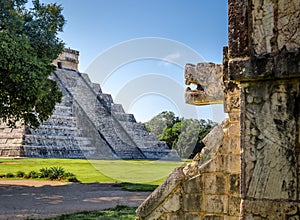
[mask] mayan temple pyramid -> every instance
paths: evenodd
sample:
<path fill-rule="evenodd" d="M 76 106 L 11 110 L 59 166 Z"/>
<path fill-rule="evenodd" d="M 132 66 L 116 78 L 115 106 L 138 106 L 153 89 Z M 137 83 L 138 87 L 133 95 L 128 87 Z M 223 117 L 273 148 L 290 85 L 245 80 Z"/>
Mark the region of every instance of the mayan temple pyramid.
<path fill-rule="evenodd" d="M 52 79 L 56 81 L 63 94 L 62 102 L 57 104 L 53 115 L 46 121 L 42 123 L 38 130 L 34 130 L 26 126 L 21 125 L 14 128 L 10 128 L 3 124 L 0 124 L 0 157 L 28 157 L 51 158 L 81 158 L 110 159 L 114 158 L 127 159 L 179 159 L 177 152 L 170 150 L 164 142 L 158 141 L 154 135 L 148 133 L 143 124 L 137 123 L 133 115 L 124 112 L 122 105 L 114 103 L 111 95 L 103 93 L 99 84 L 92 83 L 87 74 L 80 73 L 78 70 L 78 60 L 79 52 L 71 49 L 65 49 L 58 59 L 53 62 L 57 69 L 52 75 Z"/>

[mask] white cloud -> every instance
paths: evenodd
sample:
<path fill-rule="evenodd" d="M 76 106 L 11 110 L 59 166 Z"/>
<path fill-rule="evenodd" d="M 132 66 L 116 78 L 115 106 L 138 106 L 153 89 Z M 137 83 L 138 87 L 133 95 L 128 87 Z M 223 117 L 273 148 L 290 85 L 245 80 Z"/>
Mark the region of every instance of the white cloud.
<path fill-rule="evenodd" d="M 179 58 L 181 58 L 181 55 L 179 51 L 169 54 L 163 58 L 162 59 L 162 64 L 166 66 L 170 65 L 170 63 L 174 63 L 174 62 L 178 61 Z"/>
<path fill-rule="evenodd" d="M 179 59 L 181 56 L 180 52 L 174 52 L 176 53 L 172 53 L 163 58 L 163 60 L 170 62 L 173 62 Z"/>

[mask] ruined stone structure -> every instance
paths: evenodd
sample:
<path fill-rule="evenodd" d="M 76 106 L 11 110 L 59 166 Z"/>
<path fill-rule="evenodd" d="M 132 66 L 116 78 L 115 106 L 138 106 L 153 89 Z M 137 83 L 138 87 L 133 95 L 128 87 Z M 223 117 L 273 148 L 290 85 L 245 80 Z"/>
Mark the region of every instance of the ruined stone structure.
<path fill-rule="evenodd" d="M 53 64 L 57 65 L 57 69 L 51 76 L 57 83 L 61 89 L 63 94 L 62 102 L 56 105 L 54 114 L 36 130 L 20 125 L 16 128 L 10 128 L 2 124 L 0 127 L 0 156 L 13 157 L 46 157 L 69 158 L 100 158 L 107 159 L 111 158 L 136 159 L 179 159 L 177 152 L 170 150 L 165 143 L 158 141 L 154 135 L 148 133 L 143 124 L 136 122 L 133 114 L 126 114 L 123 109 L 122 105 L 114 103 L 111 96 L 102 92 L 99 84 L 92 83 L 87 74 L 78 72 L 78 60 L 79 52 L 71 49 L 66 49 Z"/>
<path fill-rule="evenodd" d="M 242 196 L 241 211 L 241 217 L 245 219 L 300 219 L 300 213 L 300 168 L 300 83 L 300 0 L 259 1 L 229 1 L 229 49 L 228 53 L 229 63 L 229 71 L 231 79 L 239 83 L 241 87 L 241 122 L 240 126 L 241 132 L 241 192 Z"/>
<path fill-rule="evenodd" d="M 190 220 L 211 219 L 217 220 L 252 219 L 300 219 L 300 83 L 300 0 L 229 0 L 229 45 L 223 50 L 223 79 L 219 77 L 218 65 L 207 63 L 186 66 L 186 84 L 196 84 L 196 90 L 187 89 L 186 95 L 186 103 L 199 105 L 218 103 L 223 99 L 219 92 L 222 86 L 224 93 L 224 111 L 228 112 L 229 118 L 216 128 L 204 139 L 205 147 L 186 168 L 176 168 L 162 185 L 157 188 L 137 210 L 139 219 L 186 219 Z M 207 82 L 215 81 L 212 91 Z"/>
<path fill-rule="evenodd" d="M 162 185 L 158 187 L 142 205 L 138 208 L 137 213 L 140 219 L 170 219 L 174 220 L 189 219 L 218 219 L 239 217 L 240 211 L 239 206 L 241 199 L 239 187 L 240 177 L 240 144 L 239 121 L 239 86 L 233 82 L 229 81 L 228 73 L 223 74 L 221 65 L 210 63 L 200 63 L 195 66 L 190 64 L 186 64 L 185 73 L 186 85 L 191 83 L 196 85 L 196 89 L 192 90 L 188 87 L 185 94 L 186 102 L 190 104 L 201 105 L 219 103 L 223 102 L 224 96 L 224 85 L 226 85 L 225 90 L 225 97 L 229 97 L 225 103 L 226 108 L 230 117 L 217 126 L 204 138 L 203 142 L 205 145 L 201 152 L 196 155 L 192 163 L 188 164 L 185 168 L 177 168 L 173 172 Z M 228 65 L 225 61 L 224 65 Z"/>

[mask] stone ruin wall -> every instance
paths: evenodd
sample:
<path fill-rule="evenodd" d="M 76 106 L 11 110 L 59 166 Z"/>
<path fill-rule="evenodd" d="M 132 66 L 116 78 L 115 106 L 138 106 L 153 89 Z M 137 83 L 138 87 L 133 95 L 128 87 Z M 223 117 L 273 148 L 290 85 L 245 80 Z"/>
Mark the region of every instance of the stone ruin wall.
<path fill-rule="evenodd" d="M 205 148 L 195 157 L 193 162 L 183 168 L 176 168 L 162 185 L 157 188 L 136 211 L 140 219 L 187 219 L 191 220 L 208 219 L 300 219 L 300 126 L 300 0 L 229 0 L 229 46 L 224 48 L 223 69 L 224 109 L 230 118 L 221 125 L 222 131 L 214 131 L 205 138 Z M 196 90 L 187 89 L 186 97 L 187 103 L 200 105 L 202 101 L 207 104 L 212 103 L 218 103 L 219 98 L 209 96 L 200 81 L 207 80 L 198 76 L 193 77 L 193 70 L 187 74 L 191 83 L 198 84 Z M 223 135 L 222 140 L 217 144 L 214 140 Z M 207 161 L 200 158 L 211 158 Z M 217 80 L 214 74 L 209 74 Z M 191 68 L 190 64 L 187 69 Z"/>
<path fill-rule="evenodd" d="M 202 105 L 220 103 L 225 103 L 226 112 L 229 113 L 229 118 L 224 120 L 221 125 L 215 127 L 203 140 L 205 146 L 200 153 L 196 155 L 192 162 L 185 167 L 177 168 L 172 172 L 165 182 L 152 193 L 136 211 L 140 219 L 150 220 L 155 219 L 170 219 L 174 220 L 189 219 L 239 219 L 240 211 L 239 205 L 241 201 L 240 188 L 240 143 L 239 120 L 239 86 L 229 80 L 228 72 L 223 70 L 227 65 L 227 60 L 225 56 L 224 66 L 211 63 L 200 63 L 196 65 L 186 64 L 185 73 L 186 84 L 195 84 L 197 88 L 192 90 L 188 87 L 185 94 L 186 103 L 197 105 Z"/>
<path fill-rule="evenodd" d="M 241 122 L 240 126 L 241 132 L 241 189 L 242 199 L 241 219 L 300 219 L 300 186 L 299 182 L 300 144 L 299 136 L 300 132 L 300 39 L 300 0 L 280 0 L 274 1 L 268 0 L 260 1 L 256 0 L 244 1 L 230 0 L 229 5 L 229 71 L 231 79 L 241 84 Z"/>

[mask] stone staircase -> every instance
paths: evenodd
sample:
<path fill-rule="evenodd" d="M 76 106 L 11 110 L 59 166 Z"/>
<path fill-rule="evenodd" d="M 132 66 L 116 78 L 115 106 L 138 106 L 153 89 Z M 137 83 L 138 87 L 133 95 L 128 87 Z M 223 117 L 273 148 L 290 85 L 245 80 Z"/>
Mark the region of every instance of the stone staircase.
<path fill-rule="evenodd" d="M 14 129 L 8 128 L 4 125 L 0 123 L 0 156 L 15 157 L 69 158 L 82 158 L 105 159 L 121 158 L 122 159 L 165 159 L 170 160 L 179 159 L 178 154 L 174 151 L 169 150 L 166 144 L 157 140 L 155 137 L 147 132 L 143 124 L 137 123 L 133 115 L 125 113 L 122 105 L 114 103 L 111 95 L 103 93 L 99 84 L 91 82 L 87 74 L 82 74 L 76 71 L 68 69 L 58 69 L 52 74 L 51 78 L 56 81 L 63 94 L 62 102 L 56 105 L 53 115 L 36 130 L 24 126 L 20 126 Z"/>
<path fill-rule="evenodd" d="M 67 88 L 94 123 L 96 127 L 103 136 L 103 137 L 113 149 L 118 157 L 129 159 L 161 159 L 165 157 L 168 159 L 177 159 L 179 158 L 176 152 L 170 151 L 165 143 L 159 141 L 152 135 L 147 132 L 143 124 L 137 123 L 133 115 L 125 113 L 122 105 L 114 103 L 111 95 L 102 93 L 100 85 L 91 82 L 87 74 L 83 74 L 78 72 L 64 69 L 60 69 L 55 72 L 56 77 L 61 81 L 65 88 Z"/>
<path fill-rule="evenodd" d="M 72 108 L 72 101 L 68 96 L 64 96 L 62 102 L 56 105 L 55 111 L 51 117 L 46 121 L 36 130 L 27 127 L 24 137 L 24 156 L 28 157 L 59 158 L 85 158 L 85 155 L 89 155 L 94 153 L 96 151 L 95 148 L 90 146 L 90 141 L 88 137 L 82 136 L 81 132 L 76 123 L 76 118 L 73 113 Z"/>
<path fill-rule="evenodd" d="M 0 156 L 3 157 L 19 157 L 23 156 L 24 152 L 23 147 L 23 138 L 25 131 L 25 127 L 19 124 L 17 124 L 15 128 L 11 128 L 7 127 L 4 123 L 0 123 Z"/>

